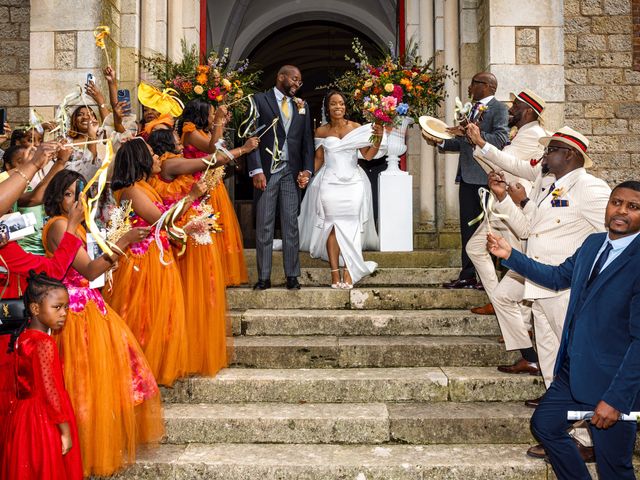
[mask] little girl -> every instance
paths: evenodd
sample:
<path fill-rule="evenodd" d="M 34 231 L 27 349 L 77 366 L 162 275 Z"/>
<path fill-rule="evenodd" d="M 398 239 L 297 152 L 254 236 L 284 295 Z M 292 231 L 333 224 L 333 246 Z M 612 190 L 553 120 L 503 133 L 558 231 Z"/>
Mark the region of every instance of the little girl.
<path fill-rule="evenodd" d="M 60 330 L 65 324 L 69 303 L 68 292 L 63 283 L 43 274 L 37 274 L 32 270 L 29 275 L 28 286 L 24 294 L 26 317 L 24 324 L 11 338 L 9 349 L 14 352 L 17 400 L 10 413 L 4 434 L 5 440 L 1 460 L 1 478 L 8 480 L 35 480 L 82 479 L 82 464 L 75 417 L 68 394 L 65 390 L 61 364 L 55 342 L 47 332 Z"/>

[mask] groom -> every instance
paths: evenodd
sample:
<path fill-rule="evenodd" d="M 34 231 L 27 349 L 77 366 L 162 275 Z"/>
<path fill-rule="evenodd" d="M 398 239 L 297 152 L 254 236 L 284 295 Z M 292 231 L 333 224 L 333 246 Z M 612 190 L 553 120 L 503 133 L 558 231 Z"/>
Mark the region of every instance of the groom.
<path fill-rule="evenodd" d="M 248 157 L 249 174 L 253 181 L 256 206 L 256 247 L 258 278 L 253 290 L 264 290 L 271 287 L 272 248 L 275 225 L 276 209 L 279 205 L 283 246 L 283 257 L 287 289 L 300 289 L 297 277 L 300 276 L 298 217 L 301 189 L 306 188 L 314 167 L 314 147 L 309 108 L 306 102 L 294 96 L 302 84 L 302 76 L 297 66 L 285 65 L 278 71 L 275 88 L 253 96 L 257 109 L 258 125 L 264 127 L 259 149 L 253 151 Z"/>

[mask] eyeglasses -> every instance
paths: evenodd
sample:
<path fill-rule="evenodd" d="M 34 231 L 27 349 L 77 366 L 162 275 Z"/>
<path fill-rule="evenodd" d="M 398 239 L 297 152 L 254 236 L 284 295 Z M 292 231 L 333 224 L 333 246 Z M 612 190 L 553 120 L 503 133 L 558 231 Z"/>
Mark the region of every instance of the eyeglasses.
<path fill-rule="evenodd" d="M 545 148 L 544 151 L 545 154 L 549 154 L 559 150 L 569 150 L 569 151 L 573 150 L 572 148 L 556 146 L 549 146 Z"/>
<path fill-rule="evenodd" d="M 298 79 L 290 79 L 290 81 L 298 85 L 298 86 L 300 89 L 303 85 L 303 81 Z"/>

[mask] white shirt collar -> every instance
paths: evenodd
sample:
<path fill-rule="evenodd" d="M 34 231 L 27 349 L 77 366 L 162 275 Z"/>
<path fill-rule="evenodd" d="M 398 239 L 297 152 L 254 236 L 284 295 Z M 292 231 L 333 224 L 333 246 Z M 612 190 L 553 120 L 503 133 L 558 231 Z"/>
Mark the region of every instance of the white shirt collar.
<path fill-rule="evenodd" d="M 609 235 L 607 235 L 607 239 L 609 243 L 611 243 L 613 250 L 617 250 L 624 249 L 631 244 L 640 233 L 640 232 L 634 234 L 623 237 L 613 240 L 609 238 Z"/>
<path fill-rule="evenodd" d="M 273 88 L 275 95 L 276 99 L 278 103 L 278 104 L 282 103 L 282 99 L 286 96 L 276 87 Z"/>
<path fill-rule="evenodd" d="M 491 95 L 489 96 L 483 98 L 478 101 L 484 105 L 487 105 L 494 97 L 494 95 Z"/>

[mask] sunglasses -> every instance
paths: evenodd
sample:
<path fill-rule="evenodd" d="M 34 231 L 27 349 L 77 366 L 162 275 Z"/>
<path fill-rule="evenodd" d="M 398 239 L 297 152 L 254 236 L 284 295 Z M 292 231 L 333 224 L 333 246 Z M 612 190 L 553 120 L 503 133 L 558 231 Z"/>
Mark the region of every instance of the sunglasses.
<path fill-rule="evenodd" d="M 474 79 L 472 79 L 471 82 L 471 84 L 480 84 L 489 85 L 489 83 L 487 82 L 481 81 Z"/>
<path fill-rule="evenodd" d="M 549 146 L 544 149 L 544 153 L 547 154 L 549 154 L 559 150 L 566 150 L 570 151 L 574 149 L 567 147 L 553 146 Z"/>

